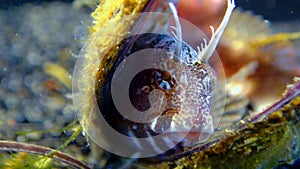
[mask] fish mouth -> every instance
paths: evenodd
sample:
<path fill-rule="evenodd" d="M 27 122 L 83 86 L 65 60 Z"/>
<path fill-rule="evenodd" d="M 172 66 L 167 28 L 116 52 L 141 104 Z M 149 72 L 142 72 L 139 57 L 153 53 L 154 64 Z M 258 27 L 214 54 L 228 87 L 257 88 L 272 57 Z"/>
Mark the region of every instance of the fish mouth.
<path fill-rule="evenodd" d="M 175 134 L 182 138 L 181 143 L 183 143 L 183 146 L 186 147 L 190 147 L 196 145 L 196 144 L 205 142 L 213 133 L 199 132 L 176 132 L 172 134 Z"/>
<path fill-rule="evenodd" d="M 180 145 L 187 148 L 190 147 L 191 147 L 197 144 L 202 143 L 206 141 L 210 138 L 210 136 L 214 134 L 215 130 L 212 124 L 208 127 L 204 128 L 196 128 L 195 126 L 191 127 L 186 126 L 182 128 L 177 128 L 175 129 L 177 130 L 173 131 L 171 126 L 167 131 L 159 133 L 159 134 L 163 135 L 174 142 L 182 144 Z"/>

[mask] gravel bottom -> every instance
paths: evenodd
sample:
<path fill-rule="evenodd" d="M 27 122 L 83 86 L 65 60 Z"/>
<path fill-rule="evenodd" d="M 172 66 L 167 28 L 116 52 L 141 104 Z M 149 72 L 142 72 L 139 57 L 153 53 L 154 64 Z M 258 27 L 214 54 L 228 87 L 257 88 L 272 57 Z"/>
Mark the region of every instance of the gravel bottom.
<path fill-rule="evenodd" d="M 37 132 L 25 135 L 16 133 L 21 132 L 46 130 L 51 129 L 60 129 L 76 119 L 76 115 L 70 97 L 71 91 L 70 87 L 66 86 L 55 78 L 50 76 L 45 71 L 43 66 L 47 63 L 55 63 L 68 71 L 71 77 L 76 58 L 86 39 L 88 33 L 87 28 L 91 23 L 90 10 L 86 8 L 74 8 L 71 3 L 54 2 L 52 3 L 44 3 L 39 5 L 25 4 L 19 7 L 13 7 L 7 10 L 0 10 L 0 117 L 0 139 L 31 143 L 56 148 L 60 146 L 73 132 L 65 132 L 59 136 L 58 131 L 48 132 Z M 91 152 L 84 137 L 80 136 L 67 148 L 64 151 L 91 164 L 95 168 L 101 167 L 102 164 L 95 160 L 95 154 Z"/>

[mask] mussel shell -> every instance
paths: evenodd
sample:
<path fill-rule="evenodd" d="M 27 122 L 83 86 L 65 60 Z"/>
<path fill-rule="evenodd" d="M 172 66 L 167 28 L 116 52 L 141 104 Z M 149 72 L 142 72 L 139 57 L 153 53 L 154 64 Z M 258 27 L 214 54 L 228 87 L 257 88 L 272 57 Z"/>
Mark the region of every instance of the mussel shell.
<path fill-rule="evenodd" d="M 259 168 L 273 166 L 280 162 L 290 162 L 299 156 L 299 103 L 300 103 L 299 96 L 299 78 L 298 81 L 290 92 L 287 93 L 283 99 L 265 111 L 246 117 L 236 125 L 231 128 L 217 132 L 208 140 L 204 143 L 199 144 L 187 149 L 180 149 L 183 151 L 172 152 L 151 158 L 147 158 L 148 163 L 147 167 L 160 168 L 168 168 L 183 167 L 190 168 L 194 167 L 210 168 L 218 168 L 221 166 L 225 168 L 237 168 L 246 167 Z M 98 136 L 101 132 L 106 133 L 102 130 L 94 131 L 98 124 L 95 116 L 92 112 L 96 112 L 92 107 L 89 112 L 81 111 L 79 116 L 85 130 L 92 139 L 103 139 L 103 137 Z M 99 68 L 104 70 L 102 71 L 111 70 L 111 65 L 105 65 Z M 95 81 L 94 77 L 90 78 L 85 74 L 86 79 Z M 98 85 L 92 85 L 92 88 L 101 86 L 100 80 Z M 107 59 L 113 59 L 108 63 L 112 64 L 117 60 L 110 58 Z M 91 101 L 89 104 L 99 104 L 99 103 Z M 123 48 L 123 45 L 119 45 L 118 48 Z M 90 94 L 85 99 L 90 99 Z M 105 72 L 103 76 L 107 79 Z M 77 67 L 83 69 L 87 67 Z M 219 102 L 217 98 L 215 102 Z M 101 91 L 105 90 L 102 87 Z M 273 156 L 274 151 L 276 156 Z M 81 103 L 77 101 L 76 103 Z"/>
<path fill-rule="evenodd" d="M 119 152 L 120 147 L 112 147 L 117 140 L 111 134 L 112 131 L 104 128 L 104 121 L 109 123 L 107 125 L 121 134 L 125 136 L 133 136 L 137 138 L 143 138 L 158 135 L 158 132 L 149 131 L 149 125 L 134 123 L 119 115 L 112 103 L 111 94 L 109 93 L 110 89 L 111 80 L 116 69 L 120 63 L 130 55 L 145 49 L 151 49 L 155 46 L 158 49 L 171 51 L 176 49 L 177 44 L 174 37 L 164 34 L 158 33 L 162 31 L 156 29 L 148 32 L 149 29 L 142 29 L 142 31 L 132 31 L 128 36 L 126 33 L 122 34 L 115 32 L 111 32 L 111 27 L 116 26 L 128 25 L 129 21 L 133 18 L 139 17 L 125 18 L 118 23 L 109 22 L 94 36 L 92 36 L 88 43 L 81 53 L 75 67 L 73 87 L 75 105 L 79 118 L 84 130 L 88 135 L 93 140 L 100 146 L 108 147 L 108 151 L 115 153 Z M 224 83 L 222 82 L 224 75 L 220 61 L 216 56 L 212 60 L 213 70 L 209 64 L 196 62 L 192 65 L 190 70 L 195 69 L 203 69 L 211 77 L 210 84 L 207 91 L 217 92 L 220 96 L 224 94 Z M 217 126 L 220 120 L 223 110 L 222 105 L 224 105 L 224 97 L 213 97 L 211 102 L 215 105 L 215 102 L 221 103 L 217 107 L 211 114 L 213 118 L 213 126 Z M 195 59 L 196 52 L 191 46 L 197 46 L 193 43 L 188 45 L 184 42 L 181 42 L 183 51 L 187 54 L 191 56 L 191 60 Z M 183 26 L 183 32 L 186 32 L 185 25 L 194 32 L 198 32 L 195 36 L 202 40 L 203 34 L 198 29 L 192 26 L 186 21 L 182 20 Z M 158 18 L 173 18 L 166 14 L 161 14 L 151 13 L 152 20 L 157 21 Z M 113 37 L 118 41 L 113 44 L 109 44 L 101 39 L 108 39 Z M 132 141 L 122 141 L 126 145 L 136 146 Z M 183 146 L 179 144 L 175 151 L 183 152 Z M 163 40 L 169 44 L 158 45 L 157 40 Z M 214 68 L 218 75 L 218 83 L 216 83 L 215 75 Z M 123 147 L 124 151 L 131 150 L 129 147 Z M 136 129 L 133 133 L 130 127 L 134 127 Z M 151 17 L 147 17 L 147 21 L 151 20 Z M 201 141 L 207 139 L 206 135 Z M 147 135 L 143 131 L 148 131 Z M 104 114 L 98 114 L 102 111 Z M 112 149 L 118 152 L 111 151 Z M 211 131 L 214 132 L 212 127 Z M 169 81 L 167 84 L 171 84 Z"/>

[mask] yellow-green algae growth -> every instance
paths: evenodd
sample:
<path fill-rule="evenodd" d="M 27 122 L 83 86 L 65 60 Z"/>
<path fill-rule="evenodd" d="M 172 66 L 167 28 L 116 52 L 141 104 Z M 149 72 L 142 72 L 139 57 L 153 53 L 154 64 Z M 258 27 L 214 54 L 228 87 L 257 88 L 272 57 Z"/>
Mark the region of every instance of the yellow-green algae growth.
<path fill-rule="evenodd" d="M 119 1 L 102 0 L 98 7 L 92 14 L 94 20 L 93 25 L 89 28 L 90 32 L 89 40 L 83 57 L 86 58 L 88 64 L 84 65 L 84 70 L 86 78 L 82 79 L 84 80 L 83 84 L 88 84 L 96 79 L 98 79 L 96 82 L 96 86 L 102 86 L 104 84 L 107 74 L 106 70 L 110 70 L 114 62 L 119 51 L 122 47 L 122 41 L 124 37 L 130 34 L 130 30 L 135 23 L 138 15 L 134 15 L 142 12 L 148 3 L 148 0 L 117 0 Z M 90 129 L 93 130 L 94 128 L 91 123 L 90 118 L 92 115 L 93 117 L 94 107 L 91 105 L 84 104 L 79 106 L 81 108 L 79 118 L 84 131 L 88 134 Z M 84 90 L 83 94 L 86 96 L 80 96 L 84 99 L 90 100 L 89 103 L 92 103 L 93 97 L 93 89 L 95 86 L 91 86 L 83 85 Z M 96 62 L 100 59 L 100 63 Z M 125 16 L 133 16 L 131 17 L 124 17 Z M 101 136 L 98 137 L 101 139 Z"/>
<path fill-rule="evenodd" d="M 18 153 L 11 155 L 11 158 L 3 157 L 1 157 L 0 163 L 1 161 L 0 167 L 3 169 L 26 169 L 30 168 L 41 169 L 49 169 L 54 168 L 51 163 L 52 163 L 52 159 L 51 158 L 35 155 L 22 152 Z"/>

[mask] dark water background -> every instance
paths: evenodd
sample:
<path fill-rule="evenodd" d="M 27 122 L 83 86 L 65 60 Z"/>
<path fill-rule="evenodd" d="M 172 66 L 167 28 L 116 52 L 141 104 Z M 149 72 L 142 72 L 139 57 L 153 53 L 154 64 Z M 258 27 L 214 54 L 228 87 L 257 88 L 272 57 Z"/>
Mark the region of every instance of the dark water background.
<path fill-rule="evenodd" d="M 250 10 L 254 12 L 256 14 L 264 16 L 264 18 L 273 21 L 284 21 L 299 20 L 300 18 L 300 9 L 299 11 L 300 4 L 300 0 L 236 0 L 236 4 L 237 6 L 241 6 L 244 10 Z M 51 2 L 54 0 L 1 0 L 0 7 L 0 9 L 7 9 L 15 6 L 19 6 L 25 3 L 29 2 L 38 4 L 42 2 Z M 60 0 L 58 1 L 65 2 L 71 2 L 74 0 Z"/>

